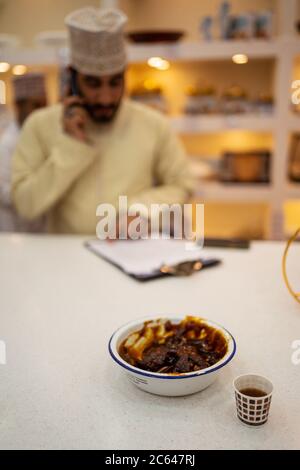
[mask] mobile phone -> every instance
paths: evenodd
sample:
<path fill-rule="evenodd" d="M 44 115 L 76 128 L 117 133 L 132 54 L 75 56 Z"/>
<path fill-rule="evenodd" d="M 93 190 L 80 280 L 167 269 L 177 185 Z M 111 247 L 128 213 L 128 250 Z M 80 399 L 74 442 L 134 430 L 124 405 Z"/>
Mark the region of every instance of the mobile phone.
<path fill-rule="evenodd" d="M 78 87 L 77 82 L 77 75 L 76 71 L 71 69 L 70 74 L 70 87 L 71 95 L 74 96 L 82 97 L 82 95 Z M 84 108 L 85 108 L 85 104 L 79 104 L 79 103 L 75 105 L 78 106 L 80 106 Z"/>
<path fill-rule="evenodd" d="M 80 96 L 80 93 L 78 89 L 77 83 L 77 79 L 76 72 L 73 70 L 71 70 L 70 73 L 70 82 L 71 94 L 74 96 Z"/>

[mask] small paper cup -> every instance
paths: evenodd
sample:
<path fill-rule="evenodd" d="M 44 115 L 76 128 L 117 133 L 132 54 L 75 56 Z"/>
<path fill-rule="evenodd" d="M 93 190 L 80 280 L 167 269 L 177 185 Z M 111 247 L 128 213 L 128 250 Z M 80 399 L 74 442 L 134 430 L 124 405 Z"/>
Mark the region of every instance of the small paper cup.
<path fill-rule="evenodd" d="M 238 418 L 244 423 L 251 426 L 258 426 L 267 423 L 272 396 L 273 384 L 268 379 L 262 376 L 253 374 L 249 374 L 245 375 L 242 375 L 236 378 L 233 383 L 235 392 L 236 405 Z M 261 397 L 245 395 L 240 391 L 247 389 L 257 389 L 264 392 L 266 394 Z"/>

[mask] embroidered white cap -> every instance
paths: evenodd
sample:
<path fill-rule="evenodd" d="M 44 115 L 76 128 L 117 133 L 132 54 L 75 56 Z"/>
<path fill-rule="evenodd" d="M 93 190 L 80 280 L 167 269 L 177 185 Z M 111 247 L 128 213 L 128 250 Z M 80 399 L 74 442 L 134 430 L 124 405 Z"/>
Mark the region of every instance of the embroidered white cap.
<path fill-rule="evenodd" d="M 99 9 L 91 7 L 88 7 L 74 11 L 65 17 L 65 23 L 69 29 L 71 65 L 77 70 L 83 73 L 91 75 L 108 75 L 120 72 L 124 70 L 126 66 L 126 56 L 124 34 L 124 27 L 127 21 L 127 17 L 124 13 L 117 9 Z"/>

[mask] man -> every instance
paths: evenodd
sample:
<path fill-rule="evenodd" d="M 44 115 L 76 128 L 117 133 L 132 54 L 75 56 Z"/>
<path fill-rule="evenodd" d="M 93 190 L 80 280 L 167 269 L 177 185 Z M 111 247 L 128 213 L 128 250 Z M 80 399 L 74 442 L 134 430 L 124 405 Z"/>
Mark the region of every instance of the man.
<path fill-rule="evenodd" d="M 14 159 L 13 190 L 15 204 L 20 214 L 29 219 L 48 213 L 49 230 L 58 233 L 95 233 L 97 223 L 96 208 L 101 203 L 109 203 L 117 207 L 119 195 L 128 196 L 128 205 L 134 202 L 142 203 L 148 206 L 152 203 L 184 203 L 192 190 L 193 181 L 188 171 L 184 151 L 169 127 L 167 120 L 155 111 L 124 98 L 124 76 L 126 61 L 123 29 L 127 19 L 121 11 L 84 8 L 67 15 L 66 22 L 70 32 L 71 64 L 71 85 L 73 96 L 67 98 L 63 105 L 57 105 L 35 113 L 27 122 L 22 133 Z"/>
<path fill-rule="evenodd" d="M 12 204 L 11 197 L 11 186 L 12 158 L 24 121 L 33 111 L 46 106 L 46 95 L 45 80 L 43 74 L 33 73 L 15 77 L 13 81 L 13 86 L 15 106 L 15 115 L 16 119 L 11 121 L 7 126 L 1 136 L 0 143 L 0 231 L 9 231 L 34 232 L 43 230 L 43 222 L 39 219 L 29 223 L 17 214 Z"/>

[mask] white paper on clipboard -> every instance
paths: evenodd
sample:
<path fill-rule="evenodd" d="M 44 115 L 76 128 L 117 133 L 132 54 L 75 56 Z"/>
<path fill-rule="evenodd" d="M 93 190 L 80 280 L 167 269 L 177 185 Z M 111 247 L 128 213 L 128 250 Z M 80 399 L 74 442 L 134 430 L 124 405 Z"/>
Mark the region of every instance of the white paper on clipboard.
<path fill-rule="evenodd" d="M 117 240 L 109 242 L 107 241 L 94 240 L 86 242 L 86 246 L 95 253 L 121 268 L 122 270 L 131 275 L 148 275 L 158 270 L 163 265 L 175 265 L 182 262 L 198 260 L 203 254 L 203 249 L 194 243 L 182 240 L 168 239 L 149 239 L 145 240 Z"/>

